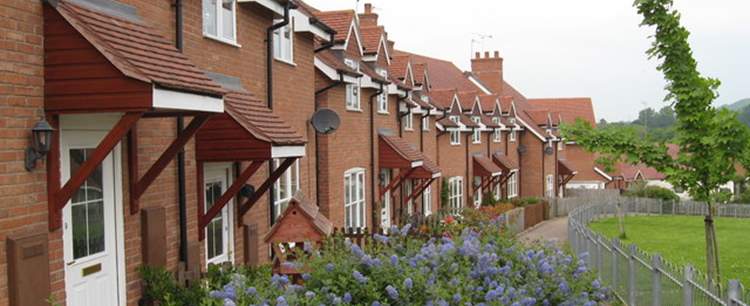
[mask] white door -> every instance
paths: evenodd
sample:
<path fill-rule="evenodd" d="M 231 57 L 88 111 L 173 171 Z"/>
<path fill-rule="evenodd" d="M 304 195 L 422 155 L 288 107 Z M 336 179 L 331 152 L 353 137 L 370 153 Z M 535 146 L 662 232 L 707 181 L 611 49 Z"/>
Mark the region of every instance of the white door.
<path fill-rule="evenodd" d="M 123 264 L 124 260 L 117 258 L 122 255 L 118 232 L 122 230 L 122 205 L 120 200 L 118 178 L 120 168 L 116 163 L 119 159 L 119 144 L 73 195 L 63 210 L 63 236 L 67 305 L 86 306 L 111 305 L 119 305 L 124 299 L 118 264 Z M 91 155 L 101 139 L 105 136 L 106 131 L 89 131 L 61 131 L 61 165 L 63 184 L 69 179 Z"/>
<path fill-rule="evenodd" d="M 391 227 L 391 195 L 390 191 L 383 196 L 381 214 L 381 226 L 385 231 Z M 382 169 L 381 172 L 381 177 L 383 180 L 382 185 L 387 187 L 390 183 L 391 177 L 391 173 L 390 169 Z"/>
<path fill-rule="evenodd" d="M 231 226 L 233 201 L 232 199 L 211 222 L 209 222 L 205 230 L 206 232 L 205 246 L 206 264 L 218 264 L 232 260 L 233 256 L 232 252 L 233 248 L 233 226 Z M 223 194 L 231 183 L 232 174 L 231 169 L 231 164 L 206 164 L 204 170 L 204 199 L 205 211 L 208 211 L 213 205 Z"/>

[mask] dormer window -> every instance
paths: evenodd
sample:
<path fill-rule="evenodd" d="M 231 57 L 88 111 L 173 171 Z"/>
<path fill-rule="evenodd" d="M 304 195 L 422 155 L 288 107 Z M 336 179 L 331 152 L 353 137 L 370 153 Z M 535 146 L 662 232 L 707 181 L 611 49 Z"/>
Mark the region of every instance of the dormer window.
<path fill-rule="evenodd" d="M 457 130 L 453 130 L 451 131 L 450 132 L 450 144 L 453 145 L 460 145 L 461 141 L 460 140 L 460 132 Z M 458 124 L 460 120 L 459 116 L 450 116 L 449 119 L 454 122 Z"/>
<path fill-rule="evenodd" d="M 273 35 L 274 51 L 274 57 L 275 59 L 289 63 L 293 63 L 293 49 L 294 33 L 293 29 L 294 23 L 293 17 L 290 21 L 290 23 L 274 31 Z M 273 22 L 277 24 L 284 21 L 282 19 L 278 19 Z"/>
<path fill-rule="evenodd" d="M 515 142 L 516 140 L 516 135 L 515 122 L 516 122 L 515 118 L 511 118 L 510 117 L 509 122 L 511 126 L 511 131 L 509 135 L 509 141 L 511 142 Z"/>
<path fill-rule="evenodd" d="M 478 144 L 481 143 L 481 132 L 478 127 L 476 128 L 474 128 L 472 136 L 472 141 L 474 144 Z M 473 118 L 472 116 L 472 120 L 475 124 L 479 125 L 481 121 L 481 118 L 478 116 L 474 116 Z"/>
<path fill-rule="evenodd" d="M 359 62 L 356 61 L 352 59 L 346 58 L 344 61 L 345 65 L 352 69 L 352 70 L 359 71 Z"/>
<path fill-rule="evenodd" d="M 203 32 L 204 36 L 217 40 L 231 44 L 236 44 L 236 4 L 235 0 L 202 0 L 203 26 Z"/>
<path fill-rule="evenodd" d="M 378 96 L 378 113 L 384 114 L 388 114 L 388 86 L 383 86 L 382 88 L 383 92 L 379 95 Z M 389 78 L 388 77 L 388 73 L 387 70 L 380 68 L 376 69 L 376 73 L 385 79 Z"/>
<path fill-rule="evenodd" d="M 493 141 L 497 143 L 501 142 L 501 131 L 499 128 L 495 128 L 493 134 Z M 495 126 L 499 126 L 500 124 L 500 118 L 496 117 L 494 117 L 493 116 L 492 121 Z"/>

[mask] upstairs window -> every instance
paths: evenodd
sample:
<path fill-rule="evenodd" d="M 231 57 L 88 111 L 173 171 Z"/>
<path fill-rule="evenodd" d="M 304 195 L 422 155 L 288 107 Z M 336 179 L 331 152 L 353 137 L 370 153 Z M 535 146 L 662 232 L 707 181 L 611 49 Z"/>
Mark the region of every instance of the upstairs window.
<path fill-rule="evenodd" d="M 410 113 L 412 112 L 409 112 L 405 114 L 403 118 L 403 127 L 405 130 L 412 131 L 413 129 L 413 114 Z"/>
<path fill-rule="evenodd" d="M 460 131 L 456 130 L 452 130 L 451 132 L 450 130 L 450 144 L 453 145 L 460 145 L 461 141 L 460 140 Z M 459 123 L 460 119 L 458 116 L 450 116 L 449 119 L 455 123 Z"/>
<path fill-rule="evenodd" d="M 501 142 L 502 140 L 501 130 L 497 128 L 495 128 L 493 134 L 493 141 L 497 143 Z M 496 117 L 494 117 L 493 116 L 492 121 L 494 125 L 499 126 L 500 122 L 500 118 Z"/>
<path fill-rule="evenodd" d="M 425 116 L 421 118 L 422 122 L 422 130 L 425 131 L 430 131 L 430 118 L 429 116 Z"/>
<path fill-rule="evenodd" d="M 475 144 L 481 143 L 481 132 L 478 127 L 473 130 L 472 138 L 472 142 Z M 473 122 L 478 125 L 481 121 L 480 117 L 476 116 L 472 117 L 472 119 Z"/>
<path fill-rule="evenodd" d="M 293 55 L 294 33 L 293 29 L 294 21 L 295 20 L 291 19 L 289 24 L 278 29 L 274 31 L 273 36 L 274 50 L 274 57 L 275 59 L 290 63 L 293 63 Z M 278 23 L 283 22 L 283 19 L 278 19 L 273 22 Z"/>
<path fill-rule="evenodd" d="M 384 114 L 388 114 L 388 88 L 387 86 L 383 86 L 383 93 L 382 93 L 377 97 L 378 101 L 378 112 Z M 377 72 L 380 76 L 386 79 L 388 78 L 388 74 L 387 70 L 383 69 L 378 69 Z"/>
<path fill-rule="evenodd" d="M 205 36 L 232 44 L 236 44 L 236 4 L 235 0 L 202 0 L 203 14 L 203 32 Z"/>
<path fill-rule="evenodd" d="M 356 84 L 346 84 L 346 106 L 347 110 L 357 111 L 361 111 L 360 94 L 360 87 L 358 83 Z"/>
<path fill-rule="evenodd" d="M 511 142 L 515 142 L 516 140 L 516 134 L 515 123 L 515 119 L 513 118 L 509 119 L 511 131 L 509 135 L 509 141 Z"/>

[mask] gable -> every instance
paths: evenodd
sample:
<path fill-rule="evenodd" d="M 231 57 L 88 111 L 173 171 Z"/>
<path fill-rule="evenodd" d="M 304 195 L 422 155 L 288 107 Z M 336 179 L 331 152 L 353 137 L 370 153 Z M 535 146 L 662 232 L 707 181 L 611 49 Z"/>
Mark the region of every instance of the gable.
<path fill-rule="evenodd" d="M 360 56 L 364 56 L 364 51 L 362 45 L 361 39 L 355 21 L 352 21 L 347 38 L 344 44 L 344 48 L 348 54 L 353 55 Z"/>

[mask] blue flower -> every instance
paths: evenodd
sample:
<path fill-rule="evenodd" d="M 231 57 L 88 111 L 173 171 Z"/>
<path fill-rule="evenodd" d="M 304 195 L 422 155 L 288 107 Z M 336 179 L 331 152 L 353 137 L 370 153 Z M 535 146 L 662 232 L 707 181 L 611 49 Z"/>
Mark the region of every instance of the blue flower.
<path fill-rule="evenodd" d="M 332 272 L 334 270 L 335 266 L 333 263 L 328 263 L 326 266 L 326 271 L 328 272 Z"/>
<path fill-rule="evenodd" d="M 393 286 L 389 285 L 385 288 L 385 289 L 389 297 L 393 300 L 398 300 L 399 296 L 398 291 Z"/>
<path fill-rule="evenodd" d="M 303 273 L 302 275 L 302 279 L 306 281 L 308 281 L 313 277 L 308 273 Z"/>
<path fill-rule="evenodd" d="M 346 292 L 343 297 L 343 301 L 346 303 L 350 303 L 352 300 L 352 295 L 348 292 Z"/>
<path fill-rule="evenodd" d="M 250 287 L 246 289 L 246 294 L 253 296 L 257 294 L 257 289 L 254 287 Z"/>
<path fill-rule="evenodd" d="M 402 236 L 406 236 L 409 232 L 411 228 L 412 225 L 410 224 L 406 224 L 400 231 L 400 235 Z"/>
<path fill-rule="evenodd" d="M 462 299 L 462 297 L 460 293 L 455 293 L 452 298 L 453 302 L 455 303 L 459 303 Z"/>
<path fill-rule="evenodd" d="M 374 301 L 371 305 L 372 306 L 379 306 L 382 304 L 378 301 Z"/>
<path fill-rule="evenodd" d="M 389 242 L 389 237 L 382 235 L 378 234 L 374 234 L 373 236 L 374 240 L 381 243 L 386 244 Z"/>
<path fill-rule="evenodd" d="M 307 291 L 305 294 L 305 296 L 307 299 L 311 299 L 315 297 L 316 295 L 315 293 L 311 291 Z"/>
<path fill-rule="evenodd" d="M 394 254 L 390 256 L 390 260 L 391 264 L 395 266 L 398 265 L 399 260 L 398 256 Z"/>
<path fill-rule="evenodd" d="M 355 280 L 361 284 L 366 283 L 367 281 L 367 277 L 364 276 L 359 272 L 355 270 L 352 273 L 353 276 Z"/>
<path fill-rule="evenodd" d="M 413 282 L 411 278 L 407 278 L 404 280 L 404 284 L 403 284 L 406 289 L 412 289 L 413 285 Z"/>

